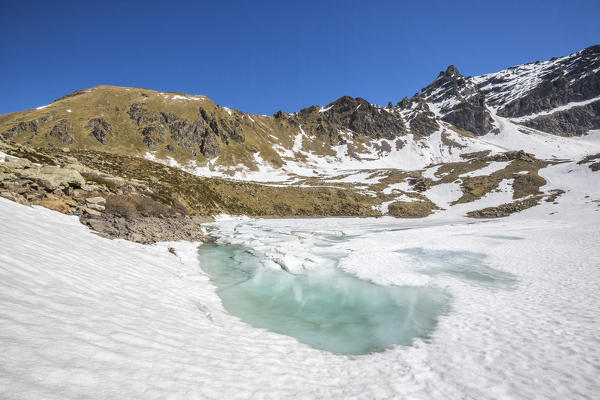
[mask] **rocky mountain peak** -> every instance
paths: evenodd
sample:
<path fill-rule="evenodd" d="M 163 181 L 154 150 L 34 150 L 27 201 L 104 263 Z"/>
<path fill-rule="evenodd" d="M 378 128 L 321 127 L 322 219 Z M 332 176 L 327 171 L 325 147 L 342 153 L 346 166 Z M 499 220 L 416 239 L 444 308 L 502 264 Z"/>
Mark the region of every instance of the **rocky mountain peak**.
<path fill-rule="evenodd" d="M 359 97 L 352 97 L 347 95 L 339 98 L 325 107 L 326 108 L 331 108 L 331 112 L 344 112 L 356 110 L 357 106 L 358 107 L 374 108 L 374 106 L 364 99 Z"/>
<path fill-rule="evenodd" d="M 591 101 L 600 96 L 600 45 L 595 45 L 567 56 L 516 66 L 491 74 L 469 78 L 462 76 L 456 67 L 451 65 L 417 95 L 398 104 L 405 117 L 412 125 L 412 121 L 427 121 L 427 131 L 431 132 L 440 127 L 432 115 L 461 129 L 479 135 L 485 135 L 495 129 L 490 110 L 504 118 L 519 118 L 544 112 L 548 113 L 555 109 L 573 103 Z M 562 135 L 579 135 L 599 126 L 595 104 L 582 104 L 586 109 L 578 108 L 572 111 L 563 110 L 554 117 L 544 117 L 544 121 L 532 122 L 518 121 L 531 127 Z M 428 107 L 423 107 L 422 102 L 427 103 Z"/>
<path fill-rule="evenodd" d="M 446 76 L 462 76 L 454 65 L 449 65 L 446 70 L 443 74 Z M 442 74 L 442 73 L 443 72 L 439 73 Z"/>
<path fill-rule="evenodd" d="M 390 139 L 406 133 L 406 131 L 402 117 L 388 109 L 374 105 L 359 97 L 343 96 L 323 107 L 314 106 L 301 110 L 297 116 L 298 123 L 302 125 L 305 130 L 311 131 L 319 136 L 326 135 L 335 143 L 340 142 L 339 133 L 345 131 L 351 131 L 355 134 L 375 138 L 385 138 Z"/>
<path fill-rule="evenodd" d="M 550 110 L 569 103 L 588 100 L 600 96 L 600 45 L 595 45 L 572 54 L 568 56 L 555 58 L 545 61 L 526 64 L 513 67 L 494 73 L 471 78 L 472 80 L 486 97 L 487 103 L 497 109 L 497 114 L 506 117 L 520 117 Z"/>
<path fill-rule="evenodd" d="M 585 58 L 597 59 L 600 55 L 600 44 L 596 44 L 598 45 L 593 45 L 589 47 L 584 49 L 579 52 L 582 57 Z"/>

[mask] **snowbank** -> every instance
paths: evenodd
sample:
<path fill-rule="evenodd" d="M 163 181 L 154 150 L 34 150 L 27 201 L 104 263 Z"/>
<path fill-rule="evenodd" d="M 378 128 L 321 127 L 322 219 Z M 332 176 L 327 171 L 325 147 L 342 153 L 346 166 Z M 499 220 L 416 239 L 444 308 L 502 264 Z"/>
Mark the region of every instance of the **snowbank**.
<path fill-rule="evenodd" d="M 416 399 L 589 398 L 600 392 L 597 374 L 600 363 L 597 316 L 600 312 L 600 230 L 598 205 L 577 194 L 575 205 L 545 204 L 499 221 L 475 221 L 439 215 L 424 220 L 366 219 L 225 220 L 215 224 L 224 239 L 250 247 L 259 254 L 276 257 L 298 268 L 318 268 L 320 260 L 340 264 L 346 271 L 381 284 L 437 285 L 452 294 L 451 312 L 442 318 L 430 341 L 417 340 L 413 345 L 359 357 L 339 356 L 309 348 L 292 338 L 251 327 L 225 312 L 214 288 L 196 261 L 195 243 L 165 243 L 149 246 L 97 237 L 74 218 L 45 209 L 25 207 L 0 198 L 0 344 L 0 399 L 162 398 L 412 398 Z M 513 285 L 485 285 L 457 270 L 444 270 L 437 257 L 481 259 L 485 270 L 514 277 Z M 569 172 L 556 166 L 547 174 L 556 180 Z M 323 258 L 323 242 L 329 242 L 330 258 Z M 169 246 L 175 247 L 177 256 L 167 251 Z M 568 219 L 560 216 L 569 207 Z"/>

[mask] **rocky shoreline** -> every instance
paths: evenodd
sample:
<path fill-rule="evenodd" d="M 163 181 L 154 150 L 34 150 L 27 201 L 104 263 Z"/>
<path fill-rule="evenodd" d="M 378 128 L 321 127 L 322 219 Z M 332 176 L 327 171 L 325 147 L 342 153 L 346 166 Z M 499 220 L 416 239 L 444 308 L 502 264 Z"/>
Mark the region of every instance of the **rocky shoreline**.
<path fill-rule="evenodd" d="M 133 219 L 129 219 L 116 215 L 103 213 L 98 216 L 86 214 L 80 216 L 80 220 L 84 225 L 88 226 L 100 236 L 112 239 L 116 238 L 120 238 L 139 243 L 146 244 L 169 241 L 177 241 L 181 240 L 193 242 L 204 242 L 209 239 L 202 228 L 200 224 L 211 221 L 211 218 L 201 217 L 183 216 L 161 217 L 152 217 L 138 216 Z"/>
<path fill-rule="evenodd" d="M 94 171 L 82 165 L 75 159 L 66 155 L 58 159 L 59 165 L 42 165 L 29 160 L 0 153 L 0 196 L 27 206 L 39 205 L 65 214 L 78 216 L 80 221 L 99 235 L 111 239 L 120 238 L 144 244 L 168 241 L 204 241 L 208 239 L 200 224 L 213 220 L 208 217 L 189 216 L 175 211 L 153 200 L 144 198 L 144 202 L 139 201 L 140 196 L 135 193 L 148 188 L 127 182 L 121 178 Z M 134 207 L 140 202 L 145 207 L 141 209 Z M 137 204 L 129 199 L 138 199 Z"/>
<path fill-rule="evenodd" d="M 39 205 L 65 214 L 78 216 L 81 222 L 103 237 L 124 239 L 145 244 L 168 241 L 210 241 L 201 224 L 215 220 L 211 216 L 220 214 L 243 215 L 260 218 L 337 217 L 376 217 L 384 215 L 406 218 L 423 218 L 440 208 L 422 194 L 436 185 L 460 181 L 461 196 L 450 205 L 473 202 L 496 189 L 502 180 L 509 179 L 512 183 L 514 202 L 468 212 L 465 216 L 473 218 L 495 218 L 504 217 L 537 205 L 543 199 L 553 203 L 560 193 L 545 194 L 539 189 L 547 182 L 537 174 L 539 169 L 548 165 L 548 161 L 539 160 L 524 151 L 505 152 L 491 156 L 481 153 L 466 161 L 447 164 L 438 168 L 436 180 L 424 177 L 420 172 L 388 174 L 382 182 L 370 187 L 377 192 L 371 195 L 346 187 L 323 186 L 320 181 L 306 187 L 295 186 L 281 187 L 220 179 L 200 178 L 178 169 L 143 159 L 116 154 L 64 149 L 38 149 L 27 146 L 6 143 L 0 140 L 0 196 L 25 205 Z M 406 181 L 413 191 L 400 201 L 397 194 L 384 193 L 384 187 Z M 488 175 L 466 176 L 469 172 L 483 168 L 493 162 L 505 162 L 509 165 Z M 580 161 L 595 171 L 600 157 L 596 153 Z M 381 209 L 381 204 L 386 204 L 386 210 Z"/>

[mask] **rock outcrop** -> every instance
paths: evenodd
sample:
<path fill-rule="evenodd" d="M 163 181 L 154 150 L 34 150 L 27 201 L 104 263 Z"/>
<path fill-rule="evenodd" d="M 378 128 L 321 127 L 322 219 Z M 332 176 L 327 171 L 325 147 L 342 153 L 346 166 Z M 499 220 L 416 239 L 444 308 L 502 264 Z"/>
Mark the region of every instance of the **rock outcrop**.
<path fill-rule="evenodd" d="M 141 127 L 148 124 L 152 122 L 159 121 L 161 117 L 156 113 L 148 111 L 142 104 L 138 103 L 132 103 L 128 111 L 128 114 L 138 127 Z"/>
<path fill-rule="evenodd" d="M 12 140 L 22 135 L 28 133 L 32 133 L 35 137 L 39 132 L 39 124 L 38 120 L 34 120 L 27 122 L 21 122 L 16 125 L 5 132 L 1 134 L 5 139 Z"/>
<path fill-rule="evenodd" d="M 466 215 L 472 218 L 494 218 L 505 217 L 510 215 L 524 210 L 535 206 L 539 204 L 540 198 L 538 197 L 533 197 L 527 199 L 503 204 L 496 207 L 490 207 L 478 210 L 468 212 Z"/>
<path fill-rule="evenodd" d="M 179 216 L 145 217 L 141 216 L 134 219 L 127 219 L 119 216 L 103 213 L 99 215 L 93 215 L 87 214 L 81 217 L 81 222 L 88 226 L 101 236 L 112 239 L 115 238 L 120 238 L 144 244 L 150 244 L 158 242 L 183 240 L 187 241 L 200 242 L 207 241 L 208 237 L 202 229 L 201 224 L 212 220 L 204 217 Z"/>
<path fill-rule="evenodd" d="M 112 128 L 110 124 L 103 118 L 94 118 L 89 120 L 86 126 L 86 128 L 91 130 L 89 135 L 97 140 L 104 145 L 108 143 L 110 136 L 112 136 Z"/>
<path fill-rule="evenodd" d="M 441 72 L 433 83 L 423 89 L 420 94 L 416 94 L 411 100 L 405 99 L 398 104 L 410 121 L 411 130 L 420 135 L 428 135 L 439 129 L 439 125 L 436 121 L 436 116 L 431 110 L 430 104 L 437 109 L 438 116 L 442 121 L 447 122 L 464 131 L 468 131 L 478 136 L 487 134 L 494 128 L 493 119 L 486 107 L 485 97 L 473 83 L 462 75 L 455 66 L 451 65 L 446 70 Z"/>
<path fill-rule="evenodd" d="M 67 119 L 63 119 L 58 121 L 54 126 L 46 135 L 52 138 L 56 139 L 63 144 L 70 144 L 74 143 L 74 139 L 71 135 L 73 129 L 68 120 Z"/>
<path fill-rule="evenodd" d="M 355 98 L 344 96 L 322 108 L 314 106 L 301 110 L 292 120 L 303 126 L 304 130 L 312 134 L 330 137 L 337 145 L 338 132 L 343 131 L 350 131 L 356 134 L 375 139 L 393 139 L 398 136 L 406 134 L 406 128 L 402 117 L 391 110 L 373 105 L 361 98 Z M 276 115 L 275 118 L 281 118 L 284 114 Z"/>
<path fill-rule="evenodd" d="M 542 131 L 555 134 L 561 136 L 580 136 L 586 134 L 589 130 L 596 129 L 600 129 L 600 100 L 583 106 L 575 107 L 563 111 L 559 111 L 549 115 L 545 115 L 523 122 L 523 125 Z"/>
<path fill-rule="evenodd" d="M 164 126 L 159 122 L 154 122 L 144 127 L 142 131 L 143 141 L 150 150 L 156 150 L 160 144 L 164 143 L 166 134 L 166 130 Z"/>
<path fill-rule="evenodd" d="M 107 199 L 116 196 L 111 192 L 123 189 L 127 192 L 135 191 L 131 184 L 119 177 L 112 177 L 98 171 L 94 171 L 72 160 L 69 166 L 61 167 L 54 165 L 39 166 L 27 159 L 10 156 L 6 156 L 5 162 L 0 163 L 0 197 L 26 205 L 39 205 L 66 214 L 79 215 L 82 222 L 96 231 L 99 235 L 109 238 L 121 238 L 146 244 L 162 241 L 176 241 L 180 240 L 201 241 L 207 239 L 199 223 L 211 220 L 205 217 L 193 217 L 182 215 L 166 206 L 147 198 L 144 204 L 159 204 L 152 209 L 161 211 L 156 215 L 142 215 L 136 211 L 127 217 L 106 211 Z M 78 170 L 83 171 L 94 180 L 88 183 Z M 123 194 L 122 198 L 127 199 L 129 195 Z M 142 186 L 139 190 L 148 190 Z M 145 199 L 138 194 L 137 198 Z"/>
<path fill-rule="evenodd" d="M 600 95 L 600 45 L 595 45 L 568 56 L 509 68 L 505 73 L 501 72 L 482 77 L 478 85 L 490 100 L 490 104 L 498 106 L 498 114 L 505 117 L 519 117 L 537 113 L 575 102 L 591 99 Z M 516 97 L 512 94 L 515 90 L 523 93 Z"/>

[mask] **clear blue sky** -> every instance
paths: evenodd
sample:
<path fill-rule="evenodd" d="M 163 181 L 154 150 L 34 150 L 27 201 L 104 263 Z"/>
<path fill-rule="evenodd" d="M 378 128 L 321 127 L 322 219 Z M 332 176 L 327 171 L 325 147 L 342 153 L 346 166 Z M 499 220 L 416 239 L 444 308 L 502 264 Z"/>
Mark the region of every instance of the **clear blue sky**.
<path fill-rule="evenodd" d="M 0 114 L 40 106 L 75 90 L 105 84 L 207 95 L 220 104 L 260 114 L 271 114 L 280 109 L 291 112 L 313 104 L 326 104 L 343 95 L 359 96 L 382 105 L 409 96 L 428 84 L 449 64 L 454 64 L 465 75 L 476 75 L 495 71 L 512 65 L 564 55 L 600 42 L 600 1 L 527 1 L 365 1 L 171 1 L 26 2 L 1 0 L 0 9 Z"/>

